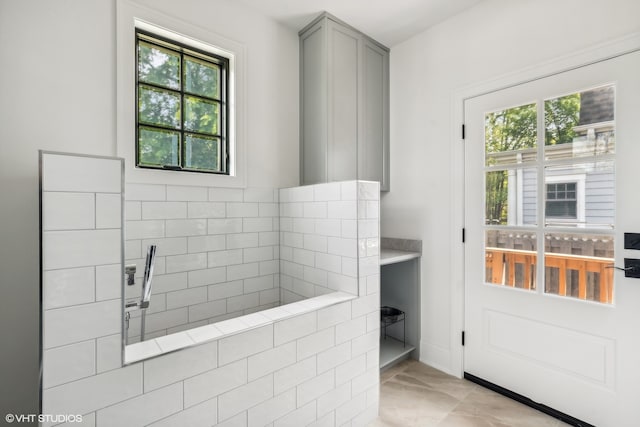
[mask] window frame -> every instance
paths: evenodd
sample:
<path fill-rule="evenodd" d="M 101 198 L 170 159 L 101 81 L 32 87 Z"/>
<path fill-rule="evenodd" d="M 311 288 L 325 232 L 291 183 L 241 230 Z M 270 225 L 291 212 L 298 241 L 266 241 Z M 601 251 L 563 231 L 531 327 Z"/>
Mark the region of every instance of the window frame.
<path fill-rule="evenodd" d="M 230 104 L 228 95 L 230 83 L 230 61 L 227 57 L 203 50 L 189 44 L 163 36 L 136 26 L 135 31 L 135 98 L 135 168 L 144 169 L 167 170 L 185 172 L 221 175 L 230 175 L 230 161 L 229 130 Z M 139 80 L 139 41 L 175 52 L 180 57 L 179 82 L 180 80 L 179 90 L 150 84 Z M 139 92 L 141 85 L 145 85 L 172 92 L 180 96 L 180 122 L 178 128 L 171 128 L 160 125 L 139 122 Z M 147 127 L 173 131 L 179 134 L 178 148 L 179 158 L 177 166 L 168 165 L 158 166 L 140 164 L 140 157 L 139 140 L 141 127 Z M 188 92 L 185 87 L 184 70 L 186 56 L 216 65 L 220 69 L 219 92 L 219 98 L 202 96 Z M 219 104 L 220 133 L 216 135 L 187 130 L 185 126 L 185 100 L 187 96 L 195 97 Z M 220 142 L 219 160 L 220 170 L 209 170 L 190 168 L 186 165 L 186 135 L 192 135 L 218 138 Z"/>
<path fill-rule="evenodd" d="M 573 219 L 577 220 L 578 216 L 578 211 L 577 207 L 578 203 L 577 192 L 577 182 L 559 182 L 555 183 L 546 183 L 546 191 L 547 195 L 545 203 L 545 218 L 562 219 Z M 569 211 L 573 210 L 576 214 L 560 215 L 549 214 L 550 208 L 553 204 L 559 204 L 561 203 L 565 206 L 573 206 L 573 209 L 569 209 Z M 564 197 L 557 197 L 559 191 L 565 192 Z M 557 196 L 553 198 L 549 198 L 550 191 L 552 192 Z M 567 192 L 573 192 L 575 196 L 571 197 L 567 196 Z M 559 186 L 564 186 L 564 189 L 560 190 Z M 572 189 L 569 188 L 570 185 Z"/>
<path fill-rule="evenodd" d="M 586 179 L 586 174 L 578 173 L 569 175 L 565 174 L 561 175 L 547 175 L 544 180 L 545 184 L 544 199 L 544 220 L 545 226 L 549 226 L 558 225 L 567 226 L 586 227 L 585 189 Z M 547 216 L 547 190 L 549 184 L 561 184 L 565 183 L 576 183 L 576 218 L 562 217 Z"/>
<path fill-rule="evenodd" d="M 115 145 L 115 154 L 125 160 L 126 182 L 146 185 L 160 184 L 182 187 L 201 186 L 210 187 L 245 188 L 248 180 L 247 125 L 248 102 L 247 77 L 247 46 L 241 42 L 223 35 L 207 27 L 180 19 L 176 15 L 140 5 L 129 0 L 117 0 L 115 53 L 116 57 L 116 92 L 113 99 L 105 104 L 105 109 L 112 108 L 116 111 L 114 135 L 105 134 L 97 136 L 104 139 L 105 143 Z M 139 168 L 135 167 L 135 137 L 136 133 L 135 116 L 135 28 L 140 28 L 228 58 L 230 63 L 228 96 L 229 108 L 228 122 L 229 126 L 228 142 L 229 150 L 229 174 L 193 173 L 176 173 L 170 170 L 161 169 Z"/>

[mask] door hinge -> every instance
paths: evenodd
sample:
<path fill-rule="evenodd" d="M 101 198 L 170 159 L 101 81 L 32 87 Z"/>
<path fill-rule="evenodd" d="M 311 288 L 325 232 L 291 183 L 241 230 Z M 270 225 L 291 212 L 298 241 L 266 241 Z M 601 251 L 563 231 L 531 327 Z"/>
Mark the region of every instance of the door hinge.
<path fill-rule="evenodd" d="M 461 340 L 462 346 L 465 346 L 465 331 L 462 331 L 461 336 Z"/>
<path fill-rule="evenodd" d="M 466 239 L 466 229 L 464 228 L 462 228 L 462 243 L 465 243 Z"/>
<path fill-rule="evenodd" d="M 462 124 L 462 139 L 465 140 L 466 133 L 465 130 L 465 124 Z"/>

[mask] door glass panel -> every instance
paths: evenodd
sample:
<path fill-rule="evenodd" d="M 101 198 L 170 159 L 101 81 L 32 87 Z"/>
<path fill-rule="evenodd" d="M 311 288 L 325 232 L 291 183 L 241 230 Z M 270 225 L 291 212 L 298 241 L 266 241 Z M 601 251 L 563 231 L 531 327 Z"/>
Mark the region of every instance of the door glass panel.
<path fill-rule="evenodd" d="M 507 225 L 511 226 L 536 225 L 537 207 L 537 172 L 535 168 L 516 168 L 512 169 L 486 172 L 485 180 L 485 225 Z"/>
<path fill-rule="evenodd" d="M 507 219 L 508 202 L 507 195 L 508 175 L 508 171 L 494 171 L 486 173 L 485 189 L 485 223 L 488 225 L 507 225 L 508 217 Z"/>
<path fill-rule="evenodd" d="M 524 230 L 520 231 L 506 230 L 486 230 L 485 237 L 485 283 L 531 290 L 536 290 L 537 239 L 535 232 Z"/>
<path fill-rule="evenodd" d="M 608 154 L 613 154 L 615 150 L 615 88 L 613 84 L 551 99 L 545 101 L 545 160 L 552 160 Z"/>
<path fill-rule="evenodd" d="M 485 161 L 487 166 L 513 165 L 521 163 L 534 162 L 537 158 L 537 117 L 536 104 L 532 103 L 485 114 Z"/>
<path fill-rule="evenodd" d="M 544 282 L 545 293 L 611 304 L 613 297 L 613 231 L 615 220 L 615 124 L 614 120 L 615 86 L 608 85 L 534 103 L 484 114 L 485 146 L 485 279 L 487 283 L 526 289 L 536 289 L 537 246 L 544 245 Z M 544 113 L 544 147 L 537 147 L 537 108 Z M 544 153 L 544 161 L 538 161 L 538 150 Z M 543 195 L 542 206 L 538 204 L 538 194 Z M 544 217 L 544 221 L 537 219 L 540 212 Z M 536 245 L 536 234 L 540 240 Z"/>
<path fill-rule="evenodd" d="M 615 219 L 615 178 L 614 161 L 610 160 L 606 161 L 584 162 L 583 158 L 580 163 L 558 165 L 545 168 L 545 224 L 549 227 L 572 227 L 606 229 L 613 230 Z"/>
<path fill-rule="evenodd" d="M 563 233 L 546 233 L 545 238 L 545 293 L 576 298 L 604 303 L 613 303 L 613 281 L 614 241 L 613 236 L 607 235 Z"/>

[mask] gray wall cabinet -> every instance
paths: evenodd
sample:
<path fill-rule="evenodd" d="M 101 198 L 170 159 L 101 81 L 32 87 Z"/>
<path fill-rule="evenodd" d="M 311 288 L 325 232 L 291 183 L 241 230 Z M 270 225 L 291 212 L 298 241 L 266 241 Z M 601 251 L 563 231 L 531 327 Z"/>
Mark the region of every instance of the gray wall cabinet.
<path fill-rule="evenodd" d="M 357 179 L 379 181 L 382 191 L 389 191 L 389 49 L 378 43 L 329 14 L 323 13 L 300 32 L 301 131 L 301 184 L 306 185 L 327 182 Z"/>

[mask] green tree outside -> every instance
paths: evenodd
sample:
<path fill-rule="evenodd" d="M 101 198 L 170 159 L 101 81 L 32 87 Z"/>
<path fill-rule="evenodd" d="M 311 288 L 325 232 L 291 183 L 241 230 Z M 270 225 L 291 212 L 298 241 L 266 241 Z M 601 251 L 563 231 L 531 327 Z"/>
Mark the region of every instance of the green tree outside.
<path fill-rule="evenodd" d="M 141 165 L 154 167 L 171 166 L 179 166 L 186 169 L 216 172 L 224 172 L 224 165 L 221 159 L 221 104 L 220 87 L 221 71 L 218 65 L 184 53 L 181 61 L 181 53 L 140 40 L 138 46 L 138 120 L 140 124 L 138 134 L 138 160 Z"/>
<path fill-rule="evenodd" d="M 518 151 L 537 148 L 537 105 L 534 103 L 485 114 L 485 154 L 487 166 L 496 166 L 499 153 Z M 574 129 L 579 120 L 581 93 L 566 96 L 545 101 L 544 105 L 545 139 L 545 146 L 572 143 L 576 135 Z M 485 194 L 486 198 L 485 213 L 485 220 L 488 225 L 506 225 L 508 220 L 508 170 L 486 172 L 486 181 Z M 517 166 L 516 162 L 508 166 Z"/>

